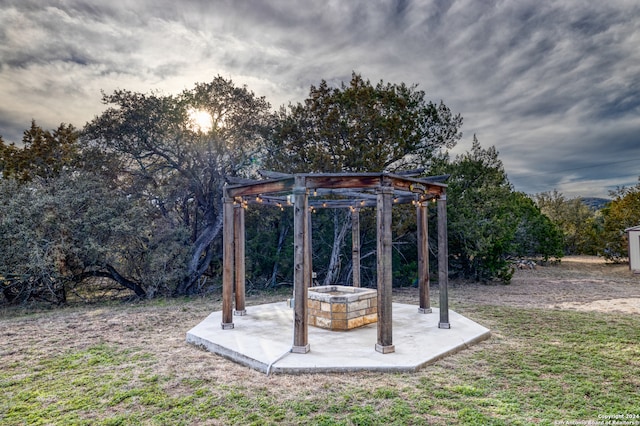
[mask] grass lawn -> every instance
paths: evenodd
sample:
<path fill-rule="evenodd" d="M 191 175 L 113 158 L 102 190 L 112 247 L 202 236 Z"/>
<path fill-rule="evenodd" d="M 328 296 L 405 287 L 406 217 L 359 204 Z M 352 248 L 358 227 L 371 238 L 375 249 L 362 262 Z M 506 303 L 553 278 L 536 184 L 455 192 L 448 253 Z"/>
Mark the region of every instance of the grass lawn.
<path fill-rule="evenodd" d="M 68 308 L 47 312 L 12 311 L 0 314 L 0 425 L 44 424 L 85 425 L 250 424 L 318 424 L 323 425 L 434 424 L 451 425 L 586 424 L 610 420 L 640 425 L 640 314 L 514 306 L 489 302 L 475 303 L 467 297 L 456 303 L 455 294 L 465 292 L 464 286 L 452 290 L 452 309 L 492 329 L 492 338 L 411 374 L 372 373 L 289 375 L 267 376 L 183 343 L 186 331 L 220 306 L 219 301 L 199 298 Z M 260 303 L 283 299 L 283 295 L 263 295 L 249 302 Z M 491 286 L 488 291 L 513 292 L 515 288 Z"/>

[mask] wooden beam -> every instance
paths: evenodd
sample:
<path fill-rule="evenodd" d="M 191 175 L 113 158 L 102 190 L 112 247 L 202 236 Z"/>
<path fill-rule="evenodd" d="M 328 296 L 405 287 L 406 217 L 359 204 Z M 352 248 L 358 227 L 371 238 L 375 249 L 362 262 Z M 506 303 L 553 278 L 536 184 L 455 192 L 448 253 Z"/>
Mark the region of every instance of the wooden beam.
<path fill-rule="evenodd" d="M 451 175 L 450 174 L 447 174 L 443 175 L 439 175 L 429 176 L 421 179 L 430 182 L 435 182 L 444 183 L 449 179 Z"/>
<path fill-rule="evenodd" d="M 290 178 L 294 176 L 293 174 L 285 173 L 274 171 L 262 170 L 258 170 L 258 172 L 261 176 L 272 179 L 275 179 Z"/>
<path fill-rule="evenodd" d="M 377 334 L 378 338 L 375 350 L 384 354 L 394 352 L 395 350 L 392 340 L 392 228 L 391 224 L 392 220 L 392 207 L 393 187 L 385 186 L 378 189 L 377 218 L 377 269 L 378 311 Z"/>
<path fill-rule="evenodd" d="M 380 186 L 381 180 L 381 175 L 377 174 L 346 174 L 342 175 L 326 174 L 319 174 L 317 175 L 307 175 L 307 188 L 313 189 L 318 188 L 332 189 L 335 188 L 375 188 Z"/>
<path fill-rule="evenodd" d="M 416 211 L 418 256 L 418 276 L 419 298 L 419 312 L 424 313 L 431 313 L 429 294 L 429 262 L 428 239 L 428 202 L 418 202 Z"/>
<path fill-rule="evenodd" d="M 320 188 L 314 191 L 313 196 L 326 196 L 330 195 L 344 198 L 377 200 L 377 195 L 373 192 L 366 190 L 361 190 L 346 188 L 342 189 L 338 188 L 334 189 L 324 189 Z"/>
<path fill-rule="evenodd" d="M 245 210 L 241 204 L 236 204 L 234 207 L 234 242 L 235 250 L 234 254 L 235 262 L 235 306 L 234 315 L 242 316 L 246 315 L 245 300 Z"/>
<path fill-rule="evenodd" d="M 360 208 L 355 208 L 351 210 L 352 238 L 352 283 L 353 287 L 361 287 L 360 274 L 360 259 L 361 255 L 360 248 Z"/>
<path fill-rule="evenodd" d="M 425 168 L 420 168 L 416 169 L 396 172 L 393 173 L 402 176 L 406 176 L 413 177 L 421 175 L 425 170 Z"/>
<path fill-rule="evenodd" d="M 313 245 L 312 236 L 313 238 L 312 229 L 312 214 L 311 210 L 307 205 L 306 212 L 307 219 L 306 230 L 306 240 L 305 257 L 306 273 L 309 275 L 307 283 L 306 281 L 307 288 L 313 286 L 313 270 L 312 243 Z"/>
<path fill-rule="evenodd" d="M 432 311 L 430 304 L 429 260 L 428 229 L 428 206 L 429 202 L 421 202 L 417 204 L 416 218 L 417 224 L 418 264 L 418 276 L 419 298 L 419 313 L 431 313 Z"/>
<path fill-rule="evenodd" d="M 314 200 L 309 202 L 310 207 L 317 209 L 328 208 L 345 208 L 368 207 L 372 207 L 376 205 L 376 201 L 366 200 L 358 200 L 350 199 L 336 200 L 330 199 L 332 200 Z"/>
<path fill-rule="evenodd" d="M 307 253 L 309 245 L 308 238 L 308 192 L 305 186 L 305 178 L 299 176 L 295 178 L 295 187 L 293 188 L 294 206 L 294 334 L 292 352 L 297 353 L 305 353 L 309 352 L 310 348 L 308 337 L 307 297 L 310 280 L 310 275 L 309 266 L 307 262 Z"/>
<path fill-rule="evenodd" d="M 420 179 L 391 175 L 390 178 L 393 186 L 395 189 L 407 191 L 422 194 L 430 194 L 439 195 L 445 190 L 446 184 L 431 181 L 424 179 Z"/>
<path fill-rule="evenodd" d="M 228 184 L 233 185 L 249 185 L 257 183 L 261 182 L 260 181 L 253 179 L 248 179 L 239 177 L 231 176 L 225 176 L 225 180 Z"/>
<path fill-rule="evenodd" d="M 295 176 L 305 177 L 307 189 L 325 189 L 329 190 L 379 188 L 383 179 L 390 179 L 395 189 L 416 192 L 410 187 L 416 184 L 426 186 L 426 193 L 439 195 L 446 185 L 441 182 L 447 179 L 449 175 L 436 176 L 421 178 L 413 178 L 414 171 L 401 172 L 397 174 L 381 173 L 330 173 L 300 174 L 296 175 L 269 171 L 260 171 L 263 175 L 270 178 L 260 181 L 231 177 L 227 180 L 235 183 L 226 187 L 230 197 L 263 194 L 272 194 L 291 190 Z"/>
<path fill-rule="evenodd" d="M 234 209 L 233 198 L 226 196 L 223 201 L 223 265 L 222 306 L 222 329 L 234 329 L 232 310 L 232 305 L 234 274 L 235 255 L 234 244 Z"/>
<path fill-rule="evenodd" d="M 343 208 L 356 207 L 356 203 L 360 203 L 360 207 L 373 206 L 376 195 L 366 190 L 373 190 L 380 187 L 384 179 L 390 180 L 396 192 L 395 203 L 402 204 L 414 201 L 413 194 L 419 194 L 424 198 L 437 198 L 447 185 L 429 180 L 445 179 L 446 175 L 423 179 L 410 178 L 409 175 L 368 173 L 340 173 L 318 174 L 303 174 L 293 175 L 275 172 L 264 172 L 265 175 L 277 178 L 260 181 L 232 178 L 228 180 L 241 183 L 235 185 L 230 185 L 226 187 L 227 194 L 232 197 L 243 197 L 246 202 L 253 204 L 258 203 L 283 207 L 290 204 L 290 200 L 279 194 L 291 192 L 296 176 L 305 178 L 305 187 L 314 191 L 315 196 L 318 192 L 321 196 L 332 195 L 344 198 L 325 200 L 316 198 L 310 202 L 311 206 L 315 208 Z"/>
<path fill-rule="evenodd" d="M 447 200 L 446 193 L 441 195 L 437 202 L 438 238 L 438 264 L 439 286 L 439 301 L 440 319 L 438 327 L 448 329 L 451 327 L 449 320 L 448 299 L 448 246 L 447 223 Z"/>
<path fill-rule="evenodd" d="M 227 194 L 231 197 L 242 196 L 254 196 L 262 194 L 285 192 L 286 191 L 291 191 L 294 183 L 294 178 L 284 178 L 286 179 L 274 180 L 256 181 L 255 183 L 242 185 L 230 185 L 226 187 Z"/>
<path fill-rule="evenodd" d="M 378 204 L 376 200 L 361 198 L 346 198 L 344 199 L 321 199 L 309 200 L 308 205 L 314 209 L 333 208 L 355 208 L 374 207 Z M 255 197 L 245 197 L 246 203 L 253 205 L 265 205 L 283 208 L 292 207 L 293 203 L 286 197 L 263 196 L 262 195 Z M 416 195 L 400 195 L 393 198 L 393 204 L 407 204 L 416 200 Z"/>

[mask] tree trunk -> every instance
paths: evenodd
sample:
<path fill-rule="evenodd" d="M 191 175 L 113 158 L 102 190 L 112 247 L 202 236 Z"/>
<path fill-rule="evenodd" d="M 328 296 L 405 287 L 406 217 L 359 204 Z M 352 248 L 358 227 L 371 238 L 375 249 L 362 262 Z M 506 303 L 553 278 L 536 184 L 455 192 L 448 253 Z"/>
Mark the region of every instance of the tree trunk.
<path fill-rule="evenodd" d="M 333 214 L 334 224 L 334 240 L 328 268 L 326 276 L 325 275 L 324 285 L 330 285 L 335 284 L 335 282 L 340 270 L 340 254 L 344 246 L 346 235 L 350 224 L 349 215 L 340 215 L 338 210 L 334 210 Z M 340 218 L 342 217 L 342 225 Z"/>
<path fill-rule="evenodd" d="M 73 277 L 73 281 L 80 282 L 89 277 L 99 277 L 112 279 L 124 287 L 133 291 L 139 298 L 145 298 L 147 294 L 143 287 L 139 284 L 122 276 L 112 265 L 105 265 L 106 270 L 84 272 Z"/>
<path fill-rule="evenodd" d="M 27 287 L 20 281 L 13 281 L 9 280 L 10 284 L 6 285 L 6 281 L 2 283 L 3 287 L 3 294 L 8 303 L 12 304 L 20 302 L 19 296 L 21 295 L 23 287 Z"/>
<path fill-rule="evenodd" d="M 133 291 L 138 297 L 142 298 L 146 297 L 146 292 L 139 284 L 124 277 L 114 268 L 110 265 L 107 265 L 106 267 L 110 274 L 112 279 L 113 279 L 120 284 L 125 287 Z"/>
<path fill-rule="evenodd" d="M 174 296 L 187 295 L 191 290 L 208 267 L 213 257 L 213 251 L 210 246 L 214 240 L 219 234 L 222 228 L 222 215 L 219 215 L 214 222 L 206 226 L 196 240 L 194 244 L 193 252 L 188 267 L 186 276 L 176 288 L 174 292 Z"/>
<path fill-rule="evenodd" d="M 285 239 L 289 229 L 288 221 L 284 220 L 280 220 L 280 230 L 273 268 L 271 277 L 268 283 L 268 287 L 275 287 L 278 269 L 280 255 L 284 246 Z"/>

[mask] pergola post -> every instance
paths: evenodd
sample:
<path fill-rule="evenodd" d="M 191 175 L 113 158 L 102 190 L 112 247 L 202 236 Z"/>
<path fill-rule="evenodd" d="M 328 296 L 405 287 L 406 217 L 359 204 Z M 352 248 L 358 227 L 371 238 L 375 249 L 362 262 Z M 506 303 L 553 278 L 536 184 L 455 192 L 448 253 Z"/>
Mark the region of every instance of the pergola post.
<path fill-rule="evenodd" d="M 237 203 L 234 207 L 234 244 L 235 250 L 234 254 L 235 260 L 235 306 L 234 315 L 242 316 L 246 315 L 245 302 L 245 215 L 245 211 L 241 203 Z"/>
<path fill-rule="evenodd" d="M 294 207 L 294 334 L 293 345 L 291 351 L 294 353 L 307 353 L 310 349 L 308 338 L 307 295 L 311 277 L 311 273 L 308 258 L 310 250 L 308 228 L 309 223 L 308 212 L 308 191 L 305 185 L 305 181 L 304 177 L 296 177 L 293 191 Z"/>
<path fill-rule="evenodd" d="M 352 283 L 353 287 L 361 287 L 360 274 L 360 255 L 361 257 L 360 248 L 360 233 L 359 208 L 352 208 L 351 213 L 352 235 Z"/>
<path fill-rule="evenodd" d="M 431 313 L 430 299 L 429 288 L 430 284 L 429 275 L 429 255 L 428 232 L 428 201 L 420 201 L 417 206 L 417 229 L 418 251 L 418 276 L 419 298 L 419 313 Z"/>
<path fill-rule="evenodd" d="M 391 225 L 392 219 L 392 207 L 393 187 L 388 186 L 384 186 L 377 189 L 377 274 L 378 308 L 377 335 L 378 339 L 375 350 L 384 354 L 396 351 L 392 342 L 392 229 Z"/>
<path fill-rule="evenodd" d="M 222 297 L 222 329 L 234 329 L 232 315 L 234 272 L 234 266 L 236 262 L 234 244 L 234 204 L 233 199 L 227 196 L 223 200 L 223 274 Z"/>
<path fill-rule="evenodd" d="M 313 287 L 313 274 L 312 237 L 312 214 L 311 210 L 307 204 L 307 214 L 306 212 L 307 219 L 306 238 L 307 246 L 305 252 L 305 264 L 307 267 L 309 275 L 309 279 L 307 287 Z"/>
<path fill-rule="evenodd" d="M 439 302 L 440 320 L 438 326 L 440 328 L 449 329 L 451 326 L 449 321 L 448 298 L 448 248 L 447 221 L 446 194 L 443 190 L 437 202 L 438 230 L 438 265 L 439 287 Z"/>

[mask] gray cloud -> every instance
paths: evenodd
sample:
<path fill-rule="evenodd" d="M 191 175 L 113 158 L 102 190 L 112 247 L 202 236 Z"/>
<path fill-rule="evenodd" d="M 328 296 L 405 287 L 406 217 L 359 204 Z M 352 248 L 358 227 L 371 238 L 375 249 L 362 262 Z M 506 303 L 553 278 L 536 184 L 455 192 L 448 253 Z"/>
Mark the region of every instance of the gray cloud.
<path fill-rule="evenodd" d="M 372 81 L 416 83 L 434 101 L 442 100 L 456 112 L 463 114 L 465 136 L 453 154 L 469 149 L 472 134 L 476 133 L 484 146 L 496 145 L 515 188 L 529 193 L 557 189 L 569 195 L 604 195 L 617 185 L 635 185 L 640 170 L 631 159 L 640 157 L 638 138 L 640 127 L 640 6 L 630 1 L 586 2 L 575 0 L 559 2 L 532 0 L 513 2 L 462 0 L 434 2 L 404 0 L 390 1 L 377 0 L 305 2 L 293 0 L 257 1 L 225 1 L 113 0 L 105 3 L 86 0 L 5 0 L 0 11 L 0 132 L 5 140 L 18 141 L 32 118 L 47 129 L 67 121 L 79 127 L 101 111 L 100 92 L 123 88 L 144 92 L 156 89 L 172 94 L 221 74 L 267 97 L 274 107 L 303 100 L 311 86 L 323 79 L 334 85 L 348 80 L 354 70 Z"/>

